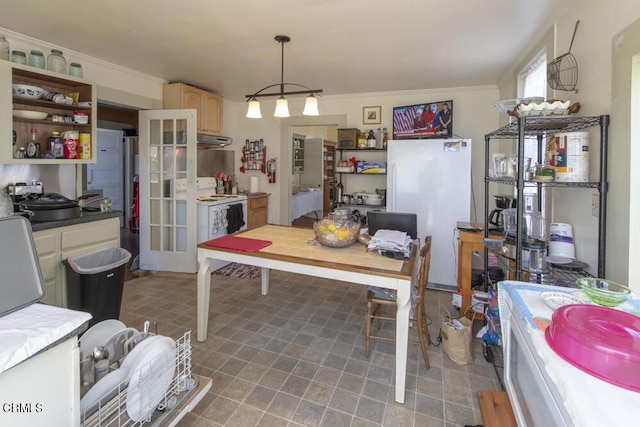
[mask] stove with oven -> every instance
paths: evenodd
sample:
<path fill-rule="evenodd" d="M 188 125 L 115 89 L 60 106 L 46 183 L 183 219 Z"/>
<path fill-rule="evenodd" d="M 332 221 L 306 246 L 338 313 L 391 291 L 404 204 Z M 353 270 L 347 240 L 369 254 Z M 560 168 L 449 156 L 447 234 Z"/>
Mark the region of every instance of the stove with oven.
<path fill-rule="evenodd" d="M 234 205 L 240 204 L 242 208 L 242 220 L 245 224 L 240 226 L 239 230 L 245 230 L 247 227 L 247 197 L 244 195 L 238 195 L 216 194 L 217 179 L 212 177 L 197 177 L 196 182 L 197 214 L 197 242 L 200 243 L 227 235 L 227 212 Z M 186 216 L 186 204 L 179 204 L 180 198 L 183 198 L 187 187 L 186 179 L 176 179 L 174 182 L 175 197 L 177 201 L 177 213 L 179 220 L 181 215 Z M 210 270 L 214 271 L 229 263 L 225 261 L 212 261 Z"/>

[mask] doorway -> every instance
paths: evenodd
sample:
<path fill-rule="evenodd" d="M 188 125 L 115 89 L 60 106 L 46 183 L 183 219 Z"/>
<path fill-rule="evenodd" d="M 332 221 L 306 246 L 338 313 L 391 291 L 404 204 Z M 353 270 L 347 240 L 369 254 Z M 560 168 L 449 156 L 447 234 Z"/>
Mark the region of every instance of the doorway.
<path fill-rule="evenodd" d="M 99 170 L 107 168 L 105 163 L 115 163 L 121 172 L 117 188 L 113 188 L 108 197 L 111 197 L 114 204 L 119 203 L 118 210 L 122 210 L 120 234 L 121 246 L 132 254 L 131 259 L 125 270 L 125 281 L 136 277 L 136 268 L 139 251 L 139 238 L 136 223 L 132 220 L 134 205 L 136 178 L 126 170 L 134 171 L 138 150 L 136 138 L 124 138 L 128 136 L 138 135 L 138 109 L 103 103 L 98 103 L 97 111 L 98 119 L 98 142 L 101 146 L 102 136 L 112 137 L 122 144 L 112 148 L 118 152 L 108 156 L 98 156 L 96 163 L 92 166 Z M 90 168 L 83 166 L 83 191 L 90 191 Z M 97 189 L 99 185 L 94 183 Z"/>
<path fill-rule="evenodd" d="M 282 171 L 289 171 L 285 176 L 289 178 L 281 180 L 278 190 L 280 193 L 279 201 L 280 200 L 278 223 L 287 225 L 291 223 L 290 215 L 291 211 L 293 176 L 293 156 L 292 143 L 293 133 L 302 134 L 308 137 L 315 136 L 322 138 L 329 139 L 326 133 L 328 130 L 335 131 L 335 135 L 334 139 L 337 138 L 337 129 L 347 127 L 347 116 L 343 114 L 341 115 L 332 115 L 312 117 L 308 116 L 292 117 L 281 120 L 280 133 L 281 131 L 280 157 L 283 161 Z"/>

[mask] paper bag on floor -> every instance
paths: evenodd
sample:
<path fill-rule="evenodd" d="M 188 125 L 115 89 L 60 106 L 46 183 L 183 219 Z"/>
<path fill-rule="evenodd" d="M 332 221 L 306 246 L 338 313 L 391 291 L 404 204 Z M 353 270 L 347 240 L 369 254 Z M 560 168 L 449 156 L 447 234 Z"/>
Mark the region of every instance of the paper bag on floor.
<path fill-rule="evenodd" d="M 472 345 L 472 331 L 473 321 L 463 316 L 456 319 L 452 318 L 448 312 L 442 319 L 441 325 L 443 350 L 453 362 L 459 365 L 464 365 L 473 363 Z"/>

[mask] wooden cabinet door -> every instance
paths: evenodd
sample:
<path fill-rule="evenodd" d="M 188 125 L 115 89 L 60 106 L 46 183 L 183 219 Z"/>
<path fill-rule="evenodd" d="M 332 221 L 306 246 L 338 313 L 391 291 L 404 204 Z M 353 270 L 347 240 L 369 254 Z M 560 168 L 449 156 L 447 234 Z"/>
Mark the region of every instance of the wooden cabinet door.
<path fill-rule="evenodd" d="M 201 131 L 204 133 L 214 135 L 222 135 L 222 119 L 223 99 L 221 96 L 208 92 L 204 92 L 202 98 L 202 110 L 198 120 L 201 120 Z"/>
<path fill-rule="evenodd" d="M 254 228 L 259 227 L 268 223 L 268 196 L 262 196 L 264 197 L 250 198 L 248 202 L 248 221 L 247 228 L 250 229 Z"/>
<path fill-rule="evenodd" d="M 202 108 L 203 100 L 205 93 L 201 90 L 197 88 L 187 85 L 182 85 L 182 93 L 181 108 L 186 109 L 197 109 L 197 125 L 198 133 L 204 129 L 203 122 L 203 117 Z"/>

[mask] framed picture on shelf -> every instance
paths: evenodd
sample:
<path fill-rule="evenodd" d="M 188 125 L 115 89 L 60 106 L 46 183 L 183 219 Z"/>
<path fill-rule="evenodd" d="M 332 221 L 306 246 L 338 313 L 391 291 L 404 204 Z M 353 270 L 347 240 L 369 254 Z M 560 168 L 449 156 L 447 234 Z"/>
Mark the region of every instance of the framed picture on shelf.
<path fill-rule="evenodd" d="M 363 124 L 367 125 L 370 124 L 381 124 L 381 106 L 364 106 L 363 109 Z"/>

